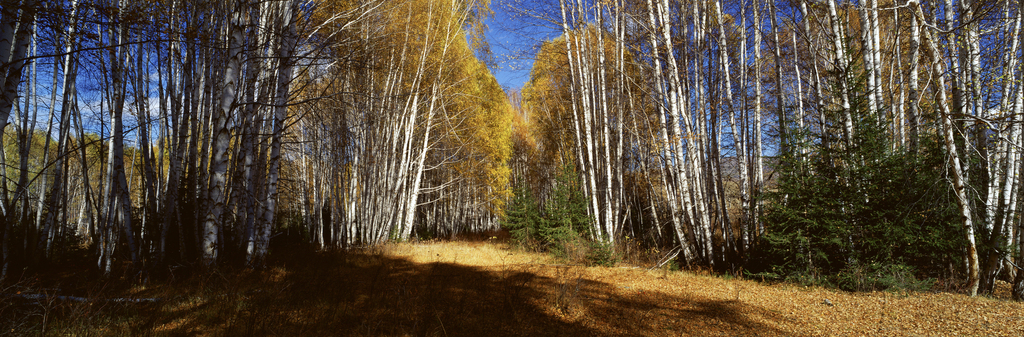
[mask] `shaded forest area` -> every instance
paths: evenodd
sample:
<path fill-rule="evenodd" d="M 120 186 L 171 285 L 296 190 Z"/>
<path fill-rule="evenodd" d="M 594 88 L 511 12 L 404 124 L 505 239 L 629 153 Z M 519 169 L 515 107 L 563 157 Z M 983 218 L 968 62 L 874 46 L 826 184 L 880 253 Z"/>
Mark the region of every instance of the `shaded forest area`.
<path fill-rule="evenodd" d="M 932 287 L 935 280 L 962 285 L 966 294 L 990 294 L 999 280 L 1011 282 L 1015 299 L 1024 298 L 1020 176 L 1024 98 L 1020 38 L 1022 4 L 1018 1 L 741 1 L 610 0 L 602 1 L 371 0 L 87 1 L 5 1 L 0 12 L 0 56 L 4 79 L 0 100 L 2 280 L 16 279 L 84 253 L 99 274 L 165 275 L 176 268 L 207 270 L 232 266 L 263 268 L 275 242 L 300 242 L 320 250 L 364 248 L 385 243 L 507 230 L 518 245 L 562 255 L 583 248 L 590 263 L 612 264 L 632 249 L 665 251 L 679 265 L 778 280 L 830 285 L 851 290 Z M 485 35 L 495 5 L 524 26 L 547 27 L 554 37 L 537 44 L 529 82 L 522 88 L 501 88 L 488 68 L 496 65 Z"/>
<path fill-rule="evenodd" d="M 190 1 L 125 2 L 109 1 L 20 1 L 3 5 L 3 15 L 6 76 L 4 123 L 3 275 L 16 275 L 84 247 L 104 275 L 118 268 L 160 270 L 169 265 L 208 267 L 225 264 L 263 265 L 271 238 L 283 232 L 295 233 L 321 248 L 365 246 L 414 237 L 447 234 L 495 227 L 507 179 L 511 111 L 503 92 L 474 51 L 483 49 L 482 20 L 491 13 L 486 1 L 244 1 L 220 2 Z"/>
<path fill-rule="evenodd" d="M 1008 301 L 1009 288 L 1001 282 L 994 299 L 941 292 L 853 292 L 788 284 L 770 284 L 701 272 L 627 267 L 590 267 L 563 263 L 549 254 L 520 251 L 496 240 L 470 238 L 458 241 L 381 244 L 371 248 L 317 253 L 306 245 L 269 255 L 267 268 L 257 270 L 224 268 L 221 273 L 181 275 L 167 282 L 143 284 L 116 283 L 65 273 L 3 290 L 45 291 L 31 297 L 0 301 L 0 328 L 12 335 L 179 336 L 183 335 L 246 336 L 289 335 L 376 336 L 414 335 L 431 336 L 489 335 L 494 336 L 704 336 L 708 335 L 771 336 L 869 335 L 906 336 L 928 335 L 1019 336 L 1024 330 L 1024 302 Z M 70 301 L 54 294 L 58 292 L 80 297 Z M 629 259 L 628 264 L 649 262 Z"/>

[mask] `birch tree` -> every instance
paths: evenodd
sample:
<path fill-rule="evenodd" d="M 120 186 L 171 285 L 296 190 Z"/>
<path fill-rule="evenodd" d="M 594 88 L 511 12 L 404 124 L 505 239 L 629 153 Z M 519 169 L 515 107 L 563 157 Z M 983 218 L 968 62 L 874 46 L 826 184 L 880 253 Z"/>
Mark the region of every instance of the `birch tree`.
<path fill-rule="evenodd" d="M 967 197 L 965 182 L 962 171 L 963 170 L 954 135 L 954 129 L 951 116 L 951 111 L 947 101 L 946 86 L 940 82 L 935 82 L 934 87 L 941 114 L 942 126 L 942 137 L 949 155 L 950 173 L 952 177 L 953 188 L 960 211 L 960 217 L 964 227 L 965 239 L 968 244 L 966 251 L 966 258 L 968 265 L 968 292 L 970 296 L 976 296 L 979 285 L 979 265 L 977 249 L 975 244 L 974 227 L 971 207 Z M 932 71 L 934 78 L 941 80 L 945 78 L 945 72 L 941 62 L 937 60 L 940 54 L 933 36 L 927 36 L 929 42 L 927 46 L 933 59 Z M 915 12 L 915 20 L 922 22 L 927 22 L 919 4 L 915 2 L 910 2 Z"/>

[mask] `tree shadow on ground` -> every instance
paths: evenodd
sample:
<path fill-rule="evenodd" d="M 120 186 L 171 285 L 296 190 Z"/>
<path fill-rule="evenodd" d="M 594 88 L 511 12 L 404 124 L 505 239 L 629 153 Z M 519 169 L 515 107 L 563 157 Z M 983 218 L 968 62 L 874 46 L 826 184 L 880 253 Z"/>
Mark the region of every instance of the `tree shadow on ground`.
<path fill-rule="evenodd" d="M 286 257 L 276 262 L 277 266 L 264 271 L 214 281 L 204 293 L 180 299 L 178 305 L 169 302 L 157 310 L 139 314 L 146 323 L 133 327 L 133 334 L 182 335 L 206 334 L 217 335 L 322 335 L 355 336 L 404 335 L 425 336 L 582 336 L 716 334 L 768 335 L 787 334 L 748 316 L 752 313 L 762 316 L 765 310 L 751 310 L 741 303 L 703 299 L 699 296 L 681 296 L 655 292 L 638 293 L 610 284 L 587 279 L 577 267 L 555 268 L 533 265 L 512 265 L 489 269 L 442 262 L 420 263 L 378 252 L 311 253 Z"/>
<path fill-rule="evenodd" d="M 277 335 L 294 336 L 565 336 L 791 335 L 763 322 L 782 319 L 768 310 L 736 302 L 713 300 L 699 294 L 651 292 L 593 280 L 584 267 L 525 264 L 479 267 L 444 262 L 440 254 L 433 263 L 416 263 L 380 248 L 343 252 L 316 252 L 306 247 L 282 247 L 271 255 L 270 267 L 258 271 L 228 268 L 153 281 L 141 287 L 130 282 L 86 281 L 79 275 L 63 275 L 64 290 L 98 300 L 90 302 L 64 302 L 53 300 L 32 302 L 0 298 L 3 333 L 39 334 L 44 331 L 50 335 L 253 336 Z M 157 303 L 116 302 L 114 298 L 160 298 Z"/>

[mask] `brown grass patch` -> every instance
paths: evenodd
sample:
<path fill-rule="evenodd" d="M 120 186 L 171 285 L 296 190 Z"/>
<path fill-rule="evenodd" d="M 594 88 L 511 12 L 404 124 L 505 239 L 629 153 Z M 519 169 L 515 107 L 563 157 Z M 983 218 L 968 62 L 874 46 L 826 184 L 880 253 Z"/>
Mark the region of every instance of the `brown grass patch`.
<path fill-rule="evenodd" d="M 296 253 L 273 256 L 273 266 L 263 271 L 230 271 L 152 283 L 145 286 L 103 286 L 96 281 L 78 286 L 94 298 L 155 297 L 163 299 L 157 303 L 72 302 L 55 300 L 27 301 L 9 297 L 0 298 L 0 334 L 39 334 L 42 330 L 51 335 L 105 335 L 208 336 L 261 335 L 311 336 L 332 335 L 359 336 L 573 336 L 788 335 L 1024 335 L 1024 304 L 987 298 L 973 298 L 947 293 L 853 293 L 788 285 L 765 285 L 753 281 L 722 278 L 686 272 L 623 267 L 609 268 L 560 264 L 546 255 L 512 250 L 492 239 L 467 242 L 437 242 L 389 245 L 360 251 L 327 253 Z M 33 291 L 30 286 L 7 287 L 4 291 Z"/>

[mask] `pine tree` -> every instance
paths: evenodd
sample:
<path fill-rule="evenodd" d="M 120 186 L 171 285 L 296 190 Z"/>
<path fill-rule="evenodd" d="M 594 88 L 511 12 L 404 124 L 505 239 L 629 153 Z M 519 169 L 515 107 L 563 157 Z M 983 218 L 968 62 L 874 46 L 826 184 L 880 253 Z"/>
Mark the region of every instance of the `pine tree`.
<path fill-rule="evenodd" d="M 562 165 L 555 179 L 555 183 L 550 197 L 545 204 L 543 222 L 539 233 L 546 243 L 555 243 L 574 239 L 578 236 L 592 239 L 591 222 L 587 212 L 587 200 L 582 191 L 582 187 L 572 166 Z"/>
<path fill-rule="evenodd" d="M 766 213 L 767 233 L 759 244 L 760 254 L 752 267 L 766 276 L 808 283 L 832 284 L 850 290 L 869 290 L 879 288 L 919 288 L 925 284 L 916 280 L 915 273 L 938 277 L 942 267 L 956 260 L 961 245 L 959 228 L 956 224 L 956 205 L 949 189 L 942 182 L 944 151 L 935 139 L 923 139 L 921 153 L 916 155 L 892 145 L 881 118 L 886 108 L 869 109 L 865 91 L 859 78 L 848 79 L 850 91 L 850 111 L 855 131 L 847 146 L 831 137 L 841 125 L 826 125 L 824 130 L 797 130 L 785 141 L 801 145 L 788 147 L 790 151 L 782 154 L 777 170 L 777 188 L 766 195 Z M 808 155 L 793 150 L 801 147 L 812 149 Z"/>
<path fill-rule="evenodd" d="M 530 247 L 534 245 L 538 234 L 537 230 L 541 222 L 540 210 L 536 200 L 528 186 L 524 183 L 520 183 L 514 188 L 512 200 L 508 204 L 505 210 L 505 213 L 501 220 L 502 226 L 509 231 L 514 242 L 525 247 Z"/>

